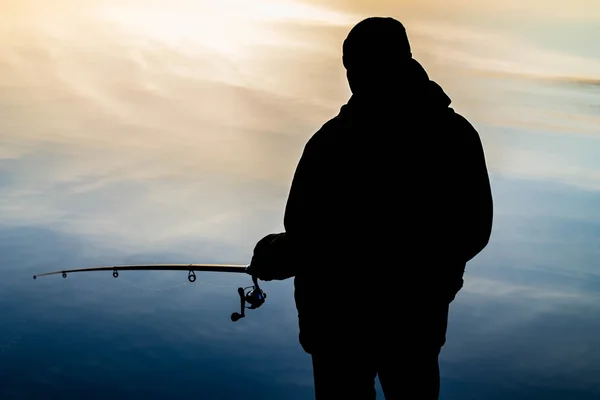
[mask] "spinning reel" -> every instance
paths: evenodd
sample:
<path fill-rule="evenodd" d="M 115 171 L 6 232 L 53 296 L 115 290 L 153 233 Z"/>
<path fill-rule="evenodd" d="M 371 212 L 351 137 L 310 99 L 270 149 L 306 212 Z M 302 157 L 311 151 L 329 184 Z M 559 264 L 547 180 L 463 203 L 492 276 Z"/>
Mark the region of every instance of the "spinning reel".
<path fill-rule="evenodd" d="M 256 309 L 260 307 L 265 301 L 267 297 L 263 290 L 259 287 L 257 279 L 255 276 L 252 276 L 253 286 L 242 288 L 243 287 L 238 288 L 238 292 L 240 299 L 240 312 L 235 312 L 231 314 L 231 319 L 234 323 L 240 319 L 245 317 L 245 309 Z M 248 306 L 245 304 L 248 303 Z"/>

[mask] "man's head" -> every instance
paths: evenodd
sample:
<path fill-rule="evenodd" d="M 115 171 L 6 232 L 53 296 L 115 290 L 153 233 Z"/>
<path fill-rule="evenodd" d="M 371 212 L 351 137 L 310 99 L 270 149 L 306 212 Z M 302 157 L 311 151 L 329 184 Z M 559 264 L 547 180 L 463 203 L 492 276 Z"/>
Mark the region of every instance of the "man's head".
<path fill-rule="evenodd" d="M 348 78 L 351 88 L 354 93 L 374 90 L 379 91 L 384 86 L 394 86 L 402 72 L 412 59 L 411 49 L 405 28 L 401 22 L 390 17 L 370 17 L 360 22 L 352 28 L 343 44 L 343 64 L 347 71 Z"/>

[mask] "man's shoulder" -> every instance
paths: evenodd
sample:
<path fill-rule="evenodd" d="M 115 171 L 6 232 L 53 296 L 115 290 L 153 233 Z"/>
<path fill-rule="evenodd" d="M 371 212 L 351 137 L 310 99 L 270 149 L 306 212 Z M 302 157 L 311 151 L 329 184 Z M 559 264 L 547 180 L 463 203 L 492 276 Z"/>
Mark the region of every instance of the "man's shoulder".
<path fill-rule="evenodd" d="M 466 140 L 471 141 L 475 139 L 479 139 L 479 134 L 477 130 L 471 122 L 464 116 L 451 108 L 448 109 L 451 110 L 451 115 L 452 127 L 454 131 L 460 132 L 461 136 Z"/>
<path fill-rule="evenodd" d="M 449 115 L 453 123 L 457 125 L 457 127 L 465 129 L 474 129 L 474 128 L 467 118 L 458 112 L 454 109 L 450 107 L 448 107 L 448 109 Z"/>
<path fill-rule="evenodd" d="M 344 129 L 344 124 L 340 114 L 339 114 L 334 117 L 330 119 L 321 126 L 309 139 L 306 145 L 307 148 L 320 148 L 324 146 L 333 144 L 343 133 Z"/>
<path fill-rule="evenodd" d="M 449 117 L 444 134 L 450 142 L 445 142 L 451 147 L 458 151 L 470 154 L 480 153 L 483 149 L 483 145 L 481 136 L 473 124 L 464 116 L 451 108 L 449 108 Z"/>

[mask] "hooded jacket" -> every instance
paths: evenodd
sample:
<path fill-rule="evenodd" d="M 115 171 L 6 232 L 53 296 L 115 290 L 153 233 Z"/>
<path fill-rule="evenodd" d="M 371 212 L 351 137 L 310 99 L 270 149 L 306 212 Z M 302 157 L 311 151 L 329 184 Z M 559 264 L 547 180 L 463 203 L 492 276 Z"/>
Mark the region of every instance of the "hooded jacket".
<path fill-rule="evenodd" d="M 307 142 L 293 178 L 284 216 L 285 233 L 270 234 L 257 244 L 252 262 L 265 280 L 295 278 L 295 297 L 300 327 L 300 342 L 309 354 L 316 341 L 326 342 L 353 326 L 370 327 L 395 310 L 397 299 L 424 298 L 450 302 L 462 285 L 462 276 L 466 263 L 484 249 L 491 235 L 493 209 L 491 191 L 483 149 L 479 135 L 470 123 L 450 107 L 451 101 L 439 85 L 430 79 L 420 65 L 414 61 L 404 87 L 393 93 L 389 91 L 374 95 L 353 95 L 336 116 L 323 125 Z"/>

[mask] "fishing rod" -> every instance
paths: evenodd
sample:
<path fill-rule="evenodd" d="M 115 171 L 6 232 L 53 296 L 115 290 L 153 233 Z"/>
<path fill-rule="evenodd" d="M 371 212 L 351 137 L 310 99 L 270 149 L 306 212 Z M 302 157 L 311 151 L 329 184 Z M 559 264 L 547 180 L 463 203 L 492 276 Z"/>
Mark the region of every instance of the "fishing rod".
<path fill-rule="evenodd" d="M 249 274 L 249 265 L 213 264 L 151 264 L 147 265 L 122 265 L 93 267 L 76 269 L 62 270 L 33 275 L 33 279 L 37 279 L 38 277 L 62 274 L 62 278 L 67 278 L 67 274 L 72 273 L 81 272 L 112 271 L 113 278 L 118 278 L 120 271 L 188 271 L 188 280 L 192 283 L 196 281 L 196 276 L 195 271 L 200 272 L 244 273 Z M 257 309 L 266 301 L 266 293 L 260 288 L 257 277 L 252 275 L 253 286 L 244 287 L 239 287 L 237 291 L 240 298 L 240 312 L 235 312 L 231 314 L 231 319 L 234 323 L 245 316 L 245 309 Z"/>

